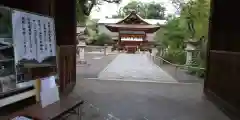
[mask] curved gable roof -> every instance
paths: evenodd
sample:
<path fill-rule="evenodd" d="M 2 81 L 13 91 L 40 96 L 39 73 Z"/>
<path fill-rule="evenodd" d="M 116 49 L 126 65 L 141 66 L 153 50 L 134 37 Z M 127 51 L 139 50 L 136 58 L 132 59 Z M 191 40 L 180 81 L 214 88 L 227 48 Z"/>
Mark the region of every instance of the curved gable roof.
<path fill-rule="evenodd" d="M 108 18 L 102 18 L 104 19 L 100 19 L 98 22 L 98 24 L 115 24 L 122 20 L 123 19 L 116 18 L 118 19 Z M 158 25 L 156 24 L 163 25 L 164 25 L 168 22 L 165 20 L 151 19 L 144 19 L 145 21 L 152 25 Z"/>
<path fill-rule="evenodd" d="M 123 24 L 128 22 L 129 19 L 132 23 L 129 24 L 135 23 L 134 22 L 133 20 L 132 22 L 132 18 L 134 20 L 139 20 L 137 21 L 144 25 L 149 25 L 151 24 L 146 21 L 140 16 L 135 12 L 137 11 L 132 11 L 130 14 L 123 19 L 116 23 L 117 24 Z"/>

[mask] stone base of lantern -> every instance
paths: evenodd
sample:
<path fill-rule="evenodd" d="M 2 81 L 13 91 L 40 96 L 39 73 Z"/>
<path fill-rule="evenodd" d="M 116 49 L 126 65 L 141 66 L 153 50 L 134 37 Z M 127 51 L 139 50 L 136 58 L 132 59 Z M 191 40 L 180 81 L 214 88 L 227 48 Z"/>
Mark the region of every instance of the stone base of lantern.
<path fill-rule="evenodd" d="M 78 63 L 81 64 L 87 64 L 87 61 L 85 60 L 79 60 Z"/>

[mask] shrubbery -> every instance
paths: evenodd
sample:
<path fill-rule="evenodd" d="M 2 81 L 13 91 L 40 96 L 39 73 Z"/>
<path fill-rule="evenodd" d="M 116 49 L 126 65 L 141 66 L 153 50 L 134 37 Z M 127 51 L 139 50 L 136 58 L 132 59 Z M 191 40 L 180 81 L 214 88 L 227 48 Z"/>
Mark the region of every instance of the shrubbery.
<path fill-rule="evenodd" d="M 111 44 L 112 43 L 112 39 L 111 36 L 108 35 L 104 33 L 100 33 L 102 34 L 97 35 L 94 41 L 93 40 L 93 45 L 97 45 L 102 46 L 105 44 Z"/>
<path fill-rule="evenodd" d="M 198 68 L 206 68 L 205 67 L 205 65 L 204 60 L 198 59 L 194 59 L 190 66 L 197 67 L 197 68 L 189 68 L 187 69 L 189 74 L 197 75 L 199 77 L 204 77 L 205 75 L 205 70 L 201 69 Z"/>
<path fill-rule="evenodd" d="M 181 64 L 185 64 L 186 59 L 185 52 L 184 51 L 179 49 L 178 50 L 174 50 L 170 49 L 164 54 L 163 58 L 166 60 L 172 62 L 170 63 Z"/>

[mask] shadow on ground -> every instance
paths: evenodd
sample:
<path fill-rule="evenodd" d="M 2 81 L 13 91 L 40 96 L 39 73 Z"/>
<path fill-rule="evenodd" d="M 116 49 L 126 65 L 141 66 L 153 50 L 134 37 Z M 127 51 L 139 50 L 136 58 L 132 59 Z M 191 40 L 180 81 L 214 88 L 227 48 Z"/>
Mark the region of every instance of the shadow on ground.
<path fill-rule="evenodd" d="M 201 84 L 185 84 L 147 83 L 132 82 L 116 81 L 90 80 L 78 79 L 74 92 L 82 96 L 86 100 L 88 104 L 92 104 L 99 109 L 98 113 L 103 119 L 112 115 L 117 119 L 126 120 L 229 120 L 229 118 L 227 117 L 210 102 L 206 99 L 202 93 L 202 89 L 203 89 Z M 85 111 L 87 113 L 91 116 L 91 112 Z M 98 120 L 96 117 L 94 120 Z M 76 77 L 79 78 L 79 76 Z"/>
<path fill-rule="evenodd" d="M 85 58 L 87 62 L 87 63 L 88 64 L 84 65 L 77 64 L 76 67 L 77 65 L 76 70 L 78 75 L 81 75 L 82 78 L 97 78 L 99 73 L 117 56 L 118 55 L 109 55 L 105 56 L 102 54 L 85 54 Z"/>

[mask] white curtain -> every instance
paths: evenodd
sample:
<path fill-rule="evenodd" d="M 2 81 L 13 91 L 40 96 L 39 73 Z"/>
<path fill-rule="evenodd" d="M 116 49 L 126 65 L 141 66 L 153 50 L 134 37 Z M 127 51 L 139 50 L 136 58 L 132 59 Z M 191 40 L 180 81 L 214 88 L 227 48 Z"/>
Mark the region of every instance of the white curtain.
<path fill-rule="evenodd" d="M 139 38 L 129 37 L 121 37 L 121 40 L 124 41 L 143 41 L 143 38 Z"/>

